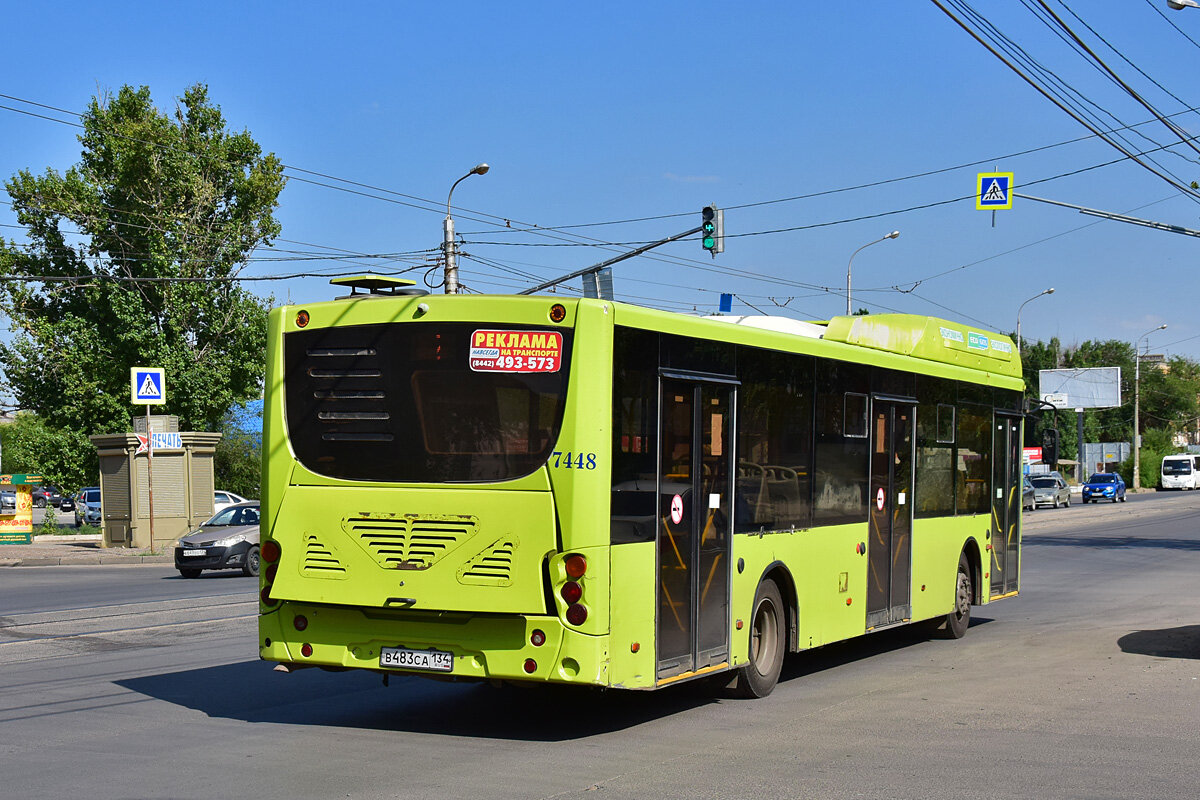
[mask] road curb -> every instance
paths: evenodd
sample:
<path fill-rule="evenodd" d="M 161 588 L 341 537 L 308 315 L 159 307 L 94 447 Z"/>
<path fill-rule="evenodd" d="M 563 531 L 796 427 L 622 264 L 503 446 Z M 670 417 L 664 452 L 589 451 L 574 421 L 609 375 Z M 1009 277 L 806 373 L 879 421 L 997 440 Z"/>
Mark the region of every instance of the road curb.
<path fill-rule="evenodd" d="M 90 557 L 68 556 L 38 556 L 26 558 L 8 559 L 0 559 L 0 567 L 68 566 L 95 565 L 123 565 L 166 564 L 173 563 L 173 556 L 106 556 Z"/>

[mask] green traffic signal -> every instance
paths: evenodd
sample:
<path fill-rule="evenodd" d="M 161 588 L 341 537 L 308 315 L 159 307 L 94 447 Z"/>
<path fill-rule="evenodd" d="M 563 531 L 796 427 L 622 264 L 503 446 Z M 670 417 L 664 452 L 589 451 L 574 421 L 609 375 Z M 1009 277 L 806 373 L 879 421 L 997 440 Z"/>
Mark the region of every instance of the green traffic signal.
<path fill-rule="evenodd" d="M 714 204 L 702 208 L 702 247 L 713 255 L 723 251 L 723 214 Z"/>

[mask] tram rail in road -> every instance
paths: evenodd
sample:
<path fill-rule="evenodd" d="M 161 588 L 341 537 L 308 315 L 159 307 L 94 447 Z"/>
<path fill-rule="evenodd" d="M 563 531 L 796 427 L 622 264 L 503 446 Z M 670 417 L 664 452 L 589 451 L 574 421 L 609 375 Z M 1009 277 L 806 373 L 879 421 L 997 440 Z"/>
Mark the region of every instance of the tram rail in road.
<path fill-rule="evenodd" d="M 62 656 L 77 656 L 91 651 L 167 644 L 186 631 L 188 635 L 234 629 L 237 635 L 253 635 L 253 622 L 258 612 L 258 600 L 253 594 L 248 597 L 196 597 L 125 603 L 113 605 L 18 613 L 0 617 L 0 665 L 36 661 Z"/>

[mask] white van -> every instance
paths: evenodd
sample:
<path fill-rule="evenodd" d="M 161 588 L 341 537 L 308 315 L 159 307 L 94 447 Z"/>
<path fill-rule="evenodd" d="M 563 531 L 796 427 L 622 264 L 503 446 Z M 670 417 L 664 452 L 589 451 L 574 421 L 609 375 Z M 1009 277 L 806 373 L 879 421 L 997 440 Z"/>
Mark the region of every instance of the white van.
<path fill-rule="evenodd" d="M 1161 486 L 1165 489 L 1196 489 L 1200 482 L 1200 455 L 1192 454 L 1165 455 L 1162 462 L 1161 473 Z"/>

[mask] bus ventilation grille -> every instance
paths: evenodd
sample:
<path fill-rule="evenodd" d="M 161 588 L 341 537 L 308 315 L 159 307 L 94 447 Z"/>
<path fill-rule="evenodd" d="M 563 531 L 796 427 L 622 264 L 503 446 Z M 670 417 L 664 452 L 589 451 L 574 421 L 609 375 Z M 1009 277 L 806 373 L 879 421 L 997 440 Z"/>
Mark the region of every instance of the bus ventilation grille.
<path fill-rule="evenodd" d="M 514 556 L 518 542 L 514 537 L 497 541 L 464 564 L 458 574 L 458 579 L 462 584 L 492 586 L 510 586 L 513 581 Z"/>
<path fill-rule="evenodd" d="M 317 577 L 336 578 L 344 578 L 346 574 L 346 568 L 342 565 L 328 546 L 319 541 L 315 535 L 309 534 L 306 538 L 306 550 L 302 570 L 305 575 Z"/>
<path fill-rule="evenodd" d="M 472 516 L 456 515 L 401 515 L 383 512 L 365 512 L 353 517 L 343 518 L 343 529 L 364 547 L 376 560 L 381 567 L 392 569 L 423 570 L 429 568 L 447 554 L 478 533 L 478 519 Z"/>

